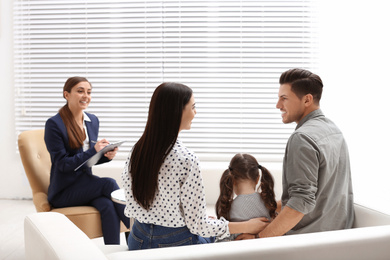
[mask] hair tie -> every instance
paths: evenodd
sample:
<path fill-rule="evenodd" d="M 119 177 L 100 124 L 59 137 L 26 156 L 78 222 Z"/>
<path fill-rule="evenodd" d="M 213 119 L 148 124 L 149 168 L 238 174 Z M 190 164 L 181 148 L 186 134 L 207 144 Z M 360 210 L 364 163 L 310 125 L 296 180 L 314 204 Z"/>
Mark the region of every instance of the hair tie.
<path fill-rule="evenodd" d="M 230 167 L 231 166 L 229 164 L 228 169 L 231 171 L 234 169 Z"/>
<path fill-rule="evenodd" d="M 262 165 L 259 164 L 258 167 L 261 171 L 262 168 Z"/>

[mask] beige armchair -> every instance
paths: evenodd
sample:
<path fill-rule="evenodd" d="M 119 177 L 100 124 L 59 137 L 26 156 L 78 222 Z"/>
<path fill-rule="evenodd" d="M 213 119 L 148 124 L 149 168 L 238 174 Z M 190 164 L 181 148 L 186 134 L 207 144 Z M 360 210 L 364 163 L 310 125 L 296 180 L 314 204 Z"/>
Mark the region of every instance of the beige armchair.
<path fill-rule="evenodd" d="M 52 208 L 48 201 L 47 196 L 50 179 L 51 158 L 44 141 L 44 132 L 44 129 L 25 131 L 18 136 L 18 142 L 19 150 L 22 162 L 32 190 L 33 202 L 36 208 L 37 212 L 48 212 L 50 211 L 62 213 L 66 216 L 80 229 L 90 238 L 94 238 L 103 236 L 101 225 L 100 213 L 97 209 L 91 206 L 83 206 L 59 208 Z M 121 231 L 127 231 L 126 227 L 121 222 Z"/>

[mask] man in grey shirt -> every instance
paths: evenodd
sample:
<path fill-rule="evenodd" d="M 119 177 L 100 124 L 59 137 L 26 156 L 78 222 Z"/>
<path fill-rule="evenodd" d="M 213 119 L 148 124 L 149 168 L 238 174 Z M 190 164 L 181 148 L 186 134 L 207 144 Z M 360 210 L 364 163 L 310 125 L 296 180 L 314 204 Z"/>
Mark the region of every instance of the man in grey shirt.
<path fill-rule="evenodd" d="M 259 233 L 259 237 L 269 237 L 282 235 L 315 232 L 351 228 L 354 220 L 353 197 L 350 166 L 348 149 L 342 133 L 334 123 L 325 117 L 320 108 L 320 102 L 323 85 L 320 77 L 306 70 L 300 69 L 292 69 L 283 73 L 280 78 L 279 98 L 276 106 L 282 113 L 282 123 L 297 123 L 296 129 L 289 139 L 286 148 L 283 164 L 283 191 L 281 203 L 282 208 L 279 214 L 263 231 Z"/>

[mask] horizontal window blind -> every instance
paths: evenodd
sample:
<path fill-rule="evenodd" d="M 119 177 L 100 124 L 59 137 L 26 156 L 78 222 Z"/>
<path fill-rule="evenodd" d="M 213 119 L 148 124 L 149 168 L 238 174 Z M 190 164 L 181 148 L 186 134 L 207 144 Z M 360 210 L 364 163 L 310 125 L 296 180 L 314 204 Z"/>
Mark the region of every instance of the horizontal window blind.
<path fill-rule="evenodd" d="M 197 108 L 197 113 L 190 131 L 182 131 L 179 138 L 203 160 L 228 160 L 237 152 L 250 153 L 264 160 L 280 160 L 284 153 L 285 143 L 296 125 L 284 125 L 276 105 L 280 74 L 286 70 L 295 67 L 313 69 L 316 65 L 316 39 L 315 14 L 312 1 L 225 1 L 114 1 L 92 0 L 79 1 L 71 0 L 14 0 L 14 52 L 16 131 L 43 128 L 46 120 L 55 114 L 65 101 L 62 97 L 62 87 L 67 78 L 75 75 L 87 77 L 93 86 L 92 101 L 87 111 L 98 116 L 100 120 L 100 137 L 113 141 L 128 140 L 127 144 L 121 147 L 119 156 L 125 156 L 141 135 L 145 126 L 150 98 L 155 88 L 162 82 L 171 81 L 184 83 L 193 89 Z"/>

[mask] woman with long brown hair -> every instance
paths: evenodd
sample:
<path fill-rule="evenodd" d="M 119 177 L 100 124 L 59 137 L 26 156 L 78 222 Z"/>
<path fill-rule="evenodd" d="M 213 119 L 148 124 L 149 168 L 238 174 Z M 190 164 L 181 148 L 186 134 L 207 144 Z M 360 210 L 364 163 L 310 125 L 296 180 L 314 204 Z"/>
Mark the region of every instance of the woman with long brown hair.
<path fill-rule="evenodd" d="M 216 204 L 216 213 L 218 218 L 223 217 L 228 220 L 233 222 L 244 221 L 258 217 L 265 217 L 273 220 L 276 216 L 277 203 L 275 199 L 274 186 L 274 181 L 270 172 L 263 166 L 258 163 L 255 157 L 248 154 L 236 154 L 231 160 L 228 169 L 225 170 L 220 179 L 220 195 Z M 233 240 L 238 236 L 235 234 L 223 240 L 226 241 Z M 256 190 L 256 187 L 260 179 L 260 185 Z M 261 171 L 261 176 L 259 171 Z"/>
<path fill-rule="evenodd" d="M 194 153 L 185 147 L 178 137 L 179 132 L 184 129 L 189 130 L 196 112 L 194 96 L 191 89 L 185 85 L 173 82 L 160 84 L 155 90 L 151 99 L 148 118 L 144 133 L 134 146 L 127 160 L 122 177 L 124 185 L 126 200 L 125 214 L 136 219 L 127 242 L 130 250 L 187 245 L 212 242 L 214 237 L 227 237 L 232 233 L 258 233 L 257 230 L 261 230 L 267 225 L 258 219 L 254 219 L 243 223 L 230 223 L 226 220 L 209 218 L 206 213 L 206 204 L 204 188 L 198 159 Z"/>
<path fill-rule="evenodd" d="M 45 143 L 50 154 L 52 163 L 50 175 L 50 183 L 48 191 L 48 200 L 53 207 L 62 207 L 92 205 L 100 211 L 104 240 L 105 244 L 119 244 L 120 224 L 120 219 L 129 228 L 129 219 L 124 216 L 124 205 L 120 205 L 111 201 L 111 192 L 119 188 L 115 180 L 111 178 L 101 178 L 92 174 L 91 168 L 85 165 L 78 167 L 84 162 L 91 157 L 104 148 L 108 143 L 107 139 L 98 140 L 99 124 L 99 120 L 95 115 L 84 112 L 91 101 L 92 86 L 86 78 L 82 77 L 71 77 L 66 82 L 63 89 L 63 96 L 68 102 L 60 109 L 58 114 L 48 119 L 45 126 Z M 105 153 L 97 164 L 105 163 L 111 160 L 115 157 L 117 149 Z"/>

